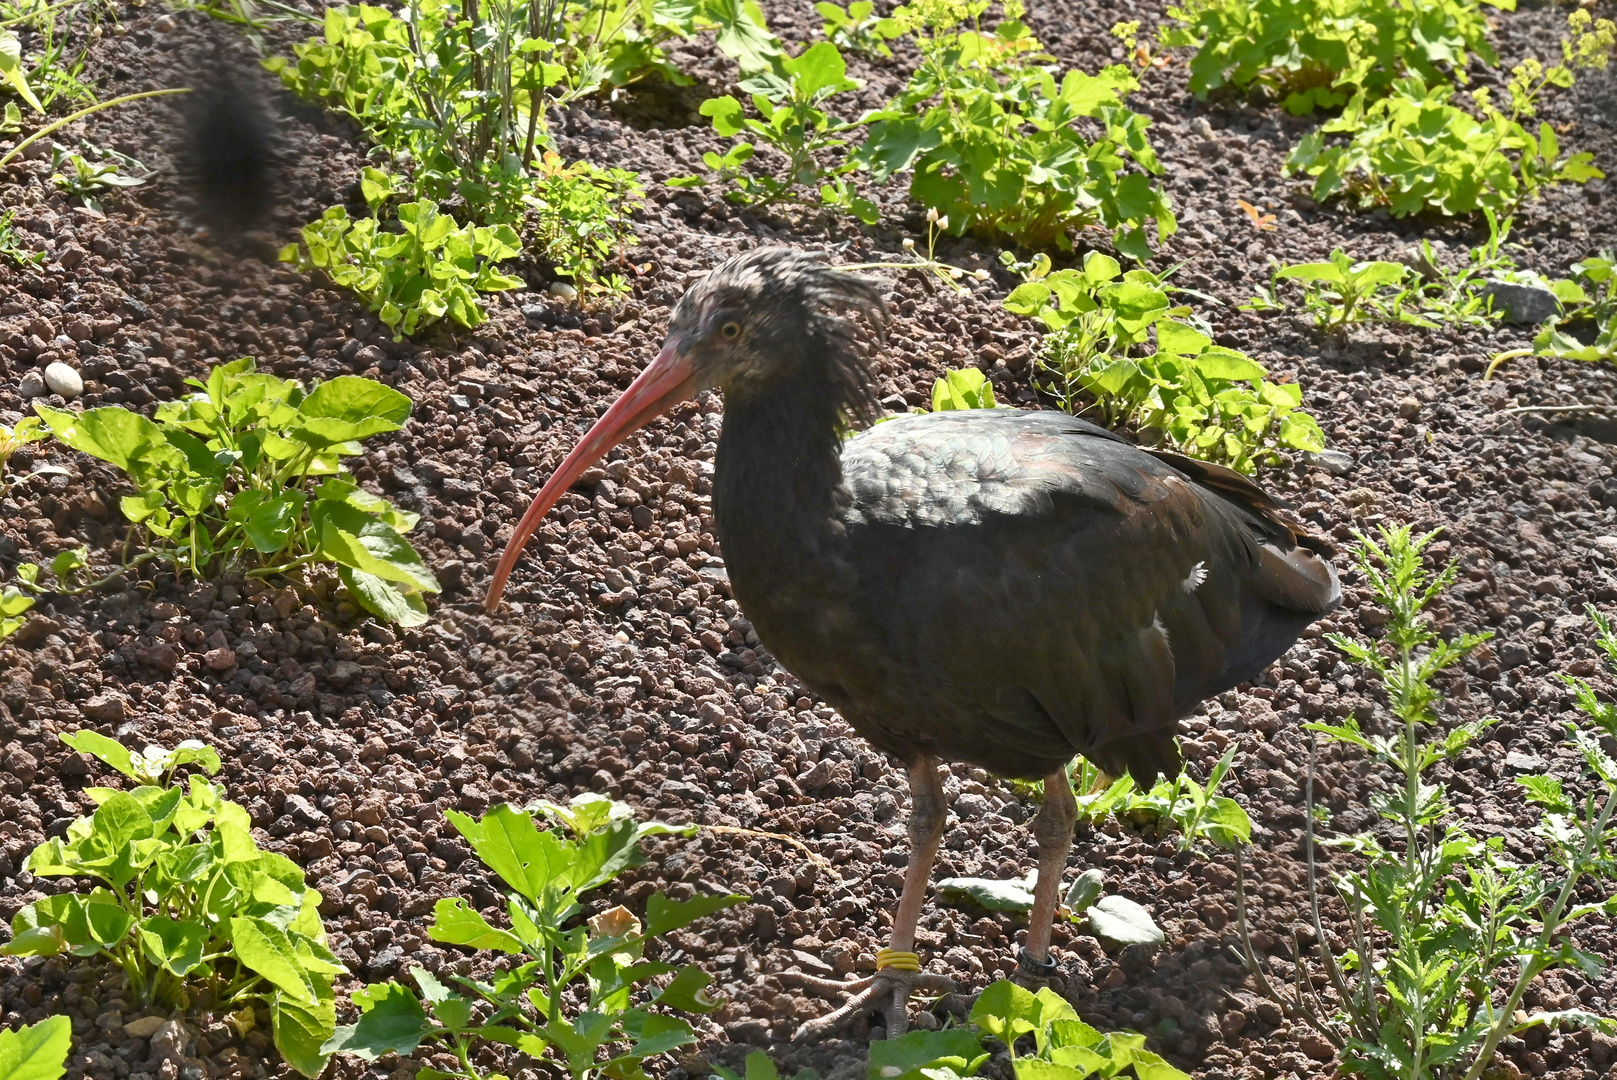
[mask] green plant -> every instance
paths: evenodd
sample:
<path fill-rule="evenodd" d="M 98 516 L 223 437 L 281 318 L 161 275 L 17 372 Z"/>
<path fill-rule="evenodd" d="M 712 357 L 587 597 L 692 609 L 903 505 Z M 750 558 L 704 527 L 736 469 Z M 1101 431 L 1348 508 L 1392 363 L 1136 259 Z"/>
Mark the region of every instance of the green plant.
<path fill-rule="evenodd" d="M 1377 321 L 1398 322 L 1427 327 L 1435 325 L 1411 307 L 1422 299 L 1417 273 L 1402 263 L 1383 261 L 1356 262 L 1339 249 L 1335 249 L 1328 261 L 1276 266 L 1270 290 L 1261 292 L 1250 306 L 1258 309 L 1282 306 L 1276 297 L 1280 280 L 1296 280 L 1301 285 L 1304 307 L 1320 329 L 1341 334 L 1350 323 Z"/>
<path fill-rule="evenodd" d="M 1145 1036 L 1130 1032 L 1104 1033 L 1081 1021 L 1071 1004 L 1047 987 L 1034 993 L 1005 979 L 988 986 L 976 1000 L 970 1015 L 971 1028 L 946 1028 L 940 1031 L 914 1031 L 900 1038 L 870 1044 L 870 1076 L 919 1080 L 951 1080 L 974 1075 L 990 1056 L 981 1047 L 982 1038 L 992 1038 L 1005 1046 L 1018 1080 L 1066 1080 L 1133 1075 L 1141 1080 L 1189 1080 L 1188 1075 L 1172 1067 L 1161 1056 L 1145 1049 Z"/>
<path fill-rule="evenodd" d="M 1309 724 L 1307 729 L 1362 752 L 1396 781 L 1370 800 L 1399 842 L 1390 845 L 1368 832 L 1326 841 L 1358 858 L 1357 866 L 1332 875 L 1335 890 L 1350 914 L 1351 946 L 1335 949 L 1322 928 L 1313 857 L 1313 825 L 1322 816 L 1313 803 L 1312 763 L 1305 795 L 1310 904 L 1321 947 L 1312 962 L 1299 955 L 1294 992 L 1277 993 L 1250 947 L 1242 899 L 1237 908 L 1246 959 L 1261 989 L 1340 1047 L 1344 1070 L 1376 1080 L 1477 1079 L 1490 1064 L 1501 1039 L 1539 1025 L 1569 1024 L 1613 1029 L 1609 1022 L 1579 1010 L 1526 1013 L 1519 1008 L 1528 985 L 1546 969 L 1569 964 L 1593 971 L 1596 961 L 1573 946 L 1567 931 L 1575 920 L 1617 913 L 1617 897 L 1591 903 L 1572 903 L 1580 887 L 1617 879 L 1609 853 L 1611 813 L 1617 805 L 1617 763 L 1600 745 L 1617 733 L 1617 709 L 1600 701 L 1588 684 L 1569 678 L 1580 709 L 1594 724 L 1567 724 L 1568 735 L 1588 769 L 1590 792 L 1582 797 L 1565 791 L 1559 777 L 1521 777 L 1527 801 L 1544 812 L 1537 830 L 1546 854 L 1523 866 L 1507 859 L 1501 840 L 1475 838 L 1455 817 L 1444 785 L 1431 770 L 1463 752 L 1496 720 L 1486 717 L 1441 729 L 1434 677 L 1464 659 L 1491 635 L 1470 633 L 1445 641 L 1432 629 L 1424 610 L 1456 577 L 1454 563 L 1434 573 L 1423 564 L 1423 551 L 1437 534 L 1381 526 L 1379 541 L 1359 534 L 1357 569 L 1388 616 L 1380 641 L 1363 642 L 1332 634 L 1330 640 L 1381 682 L 1397 725 L 1387 734 L 1368 734 L 1353 717 L 1339 724 Z M 1319 965 L 1338 1002 L 1326 1008 L 1314 994 L 1312 966 Z M 1602 647 L 1617 665 L 1617 636 L 1592 609 Z"/>
<path fill-rule="evenodd" d="M 850 164 L 824 170 L 818 160 L 827 151 L 847 144 L 840 136 L 863 122 L 841 123 L 822 109 L 828 98 L 863 84 L 846 77 L 845 62 L 835 43 L 820 42 L 781 62 L 779 73 L 766 73 L 743 82 L 759 118 L 749 117 L 740 102 L 728 95 L 706 100 L 700 110 L 720 136 L 738 139 L 724 155 L 709 150 L 702 158 L 712 177 L 689 176 L 670 179 L 670 187 L 691 187 L 713 182 L 731 186 L 727 198 L 742 205 L 766 205 L 798 197 L 798 188 L 817 190 L 823 204 L 842 208 L 871 225 L 879 218 L 876 205 L 853 194 L 844 180 L 836 179 L 852 171 Z M 782 175 L 755 175 L 745 168 L 761 143 L 787 159 Z"/>
<path fill-rule="evenodd" d="M 98 3 L 67 3 L 60 0 L 5 0 L 0 3 L 0 78 L 35 111 L 44 114 L 60 101 L 95 103 L 95 87 L 83 77 L 89 48 L 101 36 L 101 21 L 108 8 Z M 33 47 L 25 57 L 20 37 L 10 28 L 19 27 L 31 35 Z M 70 21 L 66 28 L 58 26 L 58 17 L 66 13 Z M 83 17 L 82 31 L 72 26 L 73 16 Z M 32 69 L 24 72 L 24 60 Z"/>
<path fill-rule="evenodd" d="M 1617 361 L 1617 264 L 1617 255 L 1608 249 L 1571 266 L 1570 289 L 1558 290 L 1558 294 L 1570 307 L 1565 315 L 1547 320 L 1535 336 L 1532 352 L 1538 355 L 1581 361 Z M 1585 323 L 1590 324 L 1590 340 L 1585 342 L 1562 327 L 1575 327 Z M 1490 375 L 1499 362 L 1497 357 L 1487 370 Z"/>
<path fill-rule="evenodd" d="M 1431 209 L 1452 216 L 1489 208 L 1505 216 L 1546 185 L 1567 182 L 1581 183 L 1604 176 L 1588 153 L 1563 153 L 1553 127 L 1544 121 L 1535 136 L 1522 123 L 1534 115 L 1537 101 L 1549 86 L 1571 87 L 1578 69 L 1604 69 L 1617 36 L 1617 27 L 1609 20 L 1594 21 L 1582 9 L 1569 16 L 1570 35 L 1562 41 L 1563 61 L 1549 68 L 1532 58 L 1512 70 L 1509 114 L 1495 106 L 1486 87 L 1472 93 L 1481 120 L 1452 102 L 1453 86 L 1441 83 L 1429 86 L 1418 74 L 1396 81 L 1387 95 L 1369 104 L 1361 89 L 1338 117 L 1304 138 L 1289 156 L 1284 171 L 1314 176 L 1313 197 L 1321 202 L 1341 192 L 1363 206 L 1384 206 L 1397 218 Z M 1326 147 L 1324 139 L 1330 132 L 1348 135 L 1346 144 Z"/>
<path fill-rule="evenodd" d="M 570 278 L 586 291 L 617 293 L 628 291 L 628 282 L 622 275 L 605 272 L 608 262 L 638 242 L 629 228 L 629 214 L 644 194 L 637 174 L 621 169 L 597 166 L 582 160 L 566 165 L 558 155 L 546 152 L 537 168 L 524 203 L 529 213 L 526 228 L 557 274 Z"/>
<path fill-rule="evenodd" d="M 16 1031 L 0 1028 L 0 1080 L 57 1080 L 66 1073 L 65 1064 L 71 1047 L 71 1021 L 66 1015 L 56 1015 Z"/>
<path fill-rule="evenodd" d="M 30 251 L 22 246 L 14 227 L 16 209 L 8 209 L 0 213 L 0 257 L 6 258 L 19 268 L 31 265 L 38 265 L 44 261 L 45 253 L 41 251 Z M 7 452 L 0 450 L 0 466 L 2 466 Z M 0 433 L 0 445 L 3 445 L 4 435 Z"/>
<path fill-rule="evenodd" d="M 362 1012 L 356 1024 L 340 1028 L 330 1047 L 372 1060 L 388 1051 L 406 1055 L 425 1042 L 444 1043 L 460 1061 L 456 1072 L 424 1071 L 423 1080 L 457 1077 L 480 1080 L 469 1056 L 479 1041 L 498 1041 L 534 1058 L 550 1055 L 578 1080 L 601 1076 L 630 1080 L 644 1076 L 643 1061 L 695 1041 L 687 1021 L 648 1008 L 654 1004 L 689 1012 L 708 1012 L 720 1003 L 704 993 L 711 979 L 693 964 L 679 968 L 643 958 L 645 946 L 658 937 L 746 899 L 735 895 L 701 896 L 678 902 L 659 892 L 648 898 L 643 921 L 621 905 L 581 920 L 585 895 L 646 860 L 639 849 L 641 839 L 662 833 L 694 834 L 694 828 L 634 822 L 628 806 L 586 793 L 564 807 L 539 801 L 524 812 L 500 804 L 477 820 L 451 810 L 447 817 L 477 854 L 513 890 L 508 897 L 509 930 L 497 928 L 457 896 L 438 900 L 428 935 L 435 941 L 512 955 L 518 964 L 486 982 L 455 975 L 452 990 L 422 968 L 412 971 L 420 994 L 398 982 L 373 984 L 353 997 Z M 533 810 L 558 818 L 562 830 L 540 830 L 534 823 Z M 657 990 L 642 985 L 670 974 L 673 978 Z M 568 1009 L 581 1002 L 584 1008 L 571 1016 Z"/>
<path fill-rule="evenodd" d="M 0 495 L 7 491 L 6 471 L 10 458 L 21 447 L 48 437 L 48 432 L 42 429 L 40 420 L 36 417 L 24 417 L 13 428 L 0 423 Z M 5 223 L 0 220 L 0 229 Z"/>
<path fill-rule="evenodd" d="M 845 7 L 822 0 L 814 5 L 814 9 L 825 20 L 821 33 L 832 43 L 840 48 L 868 55 L 890 58 L 893 54 L 885 42 L 898 35 L 899 31 L 893 21 L 875 16 L 872 0 L 854 0 Z"/>
<path fill-rule="evenodd" d="M 361 453 L 360 439 L 401 429 L 411 410 L 409 398 L 373 380 L 343 375 L 305 391 L 299 383 L 256 371 L 251 357 L 211 369 L 206 382 L 187 380 L 199 392 L 159 406 L 153 420 L 119 407 L 102 407 L 77 414 L 36 405 L 36 410 L 59 441 L 126 471 L 137 492 L 120 500 L 124 516 L 153 539 L 152 553 L 199 577 L 228 567 L 249 566 L 252 575 L 284 573 L 309 564 L 332 564 L 356 603 L 383 619 L 412 626 L 427 619 L 423 594 L 439 592 L 438 583 L 405 537 L 417 519 L 348 479 L 340 458 Z"/>
<path fill-rule="evenodd" d="M 82 205 L 101 212 L 101 197 L 109 192 L 144 184 L 151 174 L 141 162 L 118 152 L 101 148 L 81 139 L 78 150 L 72 151 L 58 145 L 53 147 L 51 183 L 59 190 L 80 200 Z M 119 171 L 125 168 L 139 171 L 142 175 L 132 177 Z"/>
<path fill-rule="evenodd" d="M 931 394 L 932 412 L 974 409 L 992 409 L 998 407 L 992 385 L 982 371 L 976 367 L 947 371 L 943 377 L 935 380 Z"/>
<path fill-rule="evenodd" d="M 154 745 L 137 754 L 92 730 L 60 735 L 70 747 L 97 758 L 136 784 L 132 789 L 90 788 L 84 793 L 98 804 L 93 814 L 71 823 L 65 837 L 49 839 L 34 850 L 25 865 L 33 875 L 93 878 L 101 883 L 88 893 L 61 893 L 25 905 L 13 919 L 13 939 L 0 948 L 2 955 L 108 957 L 122 969 L 131 992 L 142 1002 L 184 1009 L 195 986 L 206 984 L 216 1009 L 261 1002 L 270 1009 L 276 1045 L 289 1065 L 310 1078 L 320 1075 L 330 1054 L 320 1049 L 336 1029 L 332 977 L 346 971 L 327 948 L 318 909 L 320 893 L 305 884 L 303 871 L 287 857 L 257 848 L 247 810 L 223 798 L 224 789 L 193 773 L 187 785 L 174 780 L 176 770 L 192 764 L 211 776 L 221 769 L 218 753 L 198 742 L 184 742 L 171 751 Z"/>
<path fill-rule="evenodd" d="M 1070 247 L 1073 230 L 1094 226 L 1109 230 L 1118 249 L 1141 261 L 1149 255 L 1146 222 L 1154 218 L 1158 241 L 1177 230 L 1167 196 L 1150 178 L 1162 170 L 1146 136 L 1150 119 L 1125 107 L 1123 97 L 1139 85 L 1124 66 L 1107 67 L 1096 75 L 1069 70 L 1058 84 L 1039 42 L 1020 21 L 1023 6 L 1016 0 L 1004 5 L 1005 18 L 988 34 L 979 25 L 988 0 L 927 0 L 898 8 L 893 16 L 895 30 L 911 37 L 922 61 L 903 91 L 885 109 L 860 118 L 871 130 L 851 159 L 879 184 L 908 169 L 911 195 L 952 222 L 955 236 L 968 231 L 1010 239 L 1029 247 Z M 1088 121 L 1102 133 L 1092 141 L 1079 131 L 1079 121 Z"/>
<path fill-rule="evenodd" d="M 1207 334 L 1180 319 L 1192 317 L 1189 307 L 1171 306 L 1166 279 L 1141 268 L 1124 273 L 1115 258 L 1090 251 L 1079 268 L 1051 272 L 1048 259 L 1041 260 L 1003 303 L 1013 313 L 1036 316 L 1048 329 L 1040 361 L 1044 388 L 1067 412 L 1079 410 L 1079 392 L 1091 394 L 1107 425 L 1136 424 L 1143 434 L 1188 455 L 1249 472 L 1278 457 L 1280 447 L 1319 451 L 1326 443 L 1315 419 L 1301 408 L 1301 387 L 1267 381 L 1267 369 L 1240 352 L 1215 345 Z M 1135 354 L 1154 333 L 1156 349 L 1151 354 Z"/>
<path fill-rule="evenodd" d="M 495 265 L 520 253 L 520 239 L 511 225 L 461 225 L 427 199 L 399 204 L 388 222 L 376 216 L 395 194 L 395 178 L 369 167 L 363 169 L 361 187 L 373 216 L 352 219 L 342 206 L 329 208 L 320 219 L 301 229 L 302 243 L 288 245 L 280 251 L 280 260 L 324 271 L 334 283 L 352 289 L 393 330 L 395 341 L 445 317 L 468 329 L 481 324 L 486 316 L 476 294 L 523 287 L 524 280 L 498 272 Z"/>
<path fill-rule="evenodd" d="M 1414 74 L 1429 82 L 1465 79 L 1467 64 L 1472 55 L 1491 67 L 1499 61 L 1487 39 L 1488 19 L 1477 0 L 1434 0 L 1417 4 L 1400 0 L 1191 0 L 1181 6 L 1169 6 L 1168 14 L 1178 25 L 1164 25 L 1158 35 L 1163 46 L 1196 48 L 1190 62 L 1190 89 L 1201 99 L 1225 85 L 1243 89 L 1257 84 L 1278 94 L 1289 112 L 1299 115 L 1344 104 L 1356 90 L 1378 98 L 1401 75 Z M 1482 0 L 1495 8 L 1514 11 L 1516 0 Z"/>
<path fill-rule="evenodd" d="M 35 606 L 35 600 L 14 585 L 7 585 L 0 593 L 0 643 L 4 641 L 21 629 L 27 620 L 25 614 Z"/>

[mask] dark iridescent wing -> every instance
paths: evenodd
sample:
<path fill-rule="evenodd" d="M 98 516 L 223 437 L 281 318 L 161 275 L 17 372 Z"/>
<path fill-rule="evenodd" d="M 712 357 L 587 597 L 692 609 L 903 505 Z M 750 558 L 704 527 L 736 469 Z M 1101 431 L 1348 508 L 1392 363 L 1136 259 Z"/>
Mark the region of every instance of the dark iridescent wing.
<path fill-rule="evenodd" d="M 1016 774 L 1033 773 L 1081 752 L 1110 772 L 1177 772 L 1174 722 L 1203 698 L 1253 675 L 1288 647 L 1302 628 L 1337 601 L 1337 585 L 1328 564 L 1298 543 L 1295 532 L 1257 487 L 1230 470 L 1151 455 L 1094 426 L 1057 412 L 978 410 L 905 418 L 877 426 L 849 442 L 843 456 L 850 549 L 870 611 L 865 613 L 896 670 L 922 670 L 926 677 L 877 705 L 914 745 Z"/>

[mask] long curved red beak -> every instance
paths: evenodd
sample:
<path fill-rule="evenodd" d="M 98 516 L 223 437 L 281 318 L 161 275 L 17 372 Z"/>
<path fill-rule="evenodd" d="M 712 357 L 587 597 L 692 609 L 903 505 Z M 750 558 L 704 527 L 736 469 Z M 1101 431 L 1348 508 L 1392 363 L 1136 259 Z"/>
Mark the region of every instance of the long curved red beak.
<path fill-rule="evenodd" d="M 556 501 L 603 455 L 637 429 L 694 394 L 696 380 L 690 359 L 680 351 L 679 343 L 671 340 L 572 450 L 538 494 L 518 524 L 498 564 L 484 601 L 486 610 L 494 611 L 498 606 L 507 581 L 527 541 Z"/>

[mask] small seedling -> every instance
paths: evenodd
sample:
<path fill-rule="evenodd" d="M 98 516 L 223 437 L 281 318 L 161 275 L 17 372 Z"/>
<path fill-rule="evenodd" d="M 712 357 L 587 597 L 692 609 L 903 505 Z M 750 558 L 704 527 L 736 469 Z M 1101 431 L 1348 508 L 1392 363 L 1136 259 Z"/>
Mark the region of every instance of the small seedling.
<path fill-rule="evenodd" d="M 1427 327 L 1436 325 L 1414 310 L 1420 299 L 1418 274 L 1405 264 L 1386 261 L 1355 262 L 1340 249 L 1335 249 L 1328 261 L 1276 267 L 1272 281 L 1293 280 L 1301 282 L 1304 306 L 1321 330 L 1341 334 L 1349 324 L 1373 321 L 1398 322 Z M 1251 303 L 1252 308 L 1274 307 L 1277 290 L 1272 289 Z"/>
<path fill-rule="evenodd" d="M 23 247 L 13 224 L 16 213 L 16 209 L 8 209 L 0 213 L 0 257 L 6 258 L 19 268 L 42 263 L 46 257 L 43 251 L 30 251 Z M 3 465 L 4 450 L 0 450 L 0 465 Z M 0 444 L 3 444 L 4 435 L 0 433 Z"/>
<path fill-rule="evenodd" d="M 869 0 L 855 0 L 845 7 L 822 0 L 814 5 L 815 11 L 825 19 L 821 33 L 832 43 L 843 49 L 868 55 L 890 58 L 892 53 L 886 42 L 897 36 L 899 31 L 894 20 L 878 17 L 874 12 L 874 4 Z"/>
<path fill-rule="evenodd" d="M 61 191 L 80 200 L 82 205 L 99 213 L 102 209 L 101 199 L 110 192 L 142 185 L 150 177 L 150 171 L 136 159 L 118 152 L 101 148 L 81 140 L 78 149 L 70 151 L 58 145 L 53 147 L 51 182 Z M 129 169 L 139 172 L 139 176 L 125 175 L 120 169 Z"/>

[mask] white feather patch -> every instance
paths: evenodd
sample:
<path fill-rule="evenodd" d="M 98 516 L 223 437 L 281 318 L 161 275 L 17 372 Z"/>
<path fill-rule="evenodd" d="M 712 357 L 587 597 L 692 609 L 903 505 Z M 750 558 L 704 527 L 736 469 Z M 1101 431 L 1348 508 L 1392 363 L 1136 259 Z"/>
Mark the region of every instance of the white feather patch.
<path fill-rule="evenodd" d="M 1188 576 L 1181 583 L 1181 589 L 1187 594 L 1192 593 L 1205 582 L 1208 574 L 1204 560 L 1194 565 Z"/>

